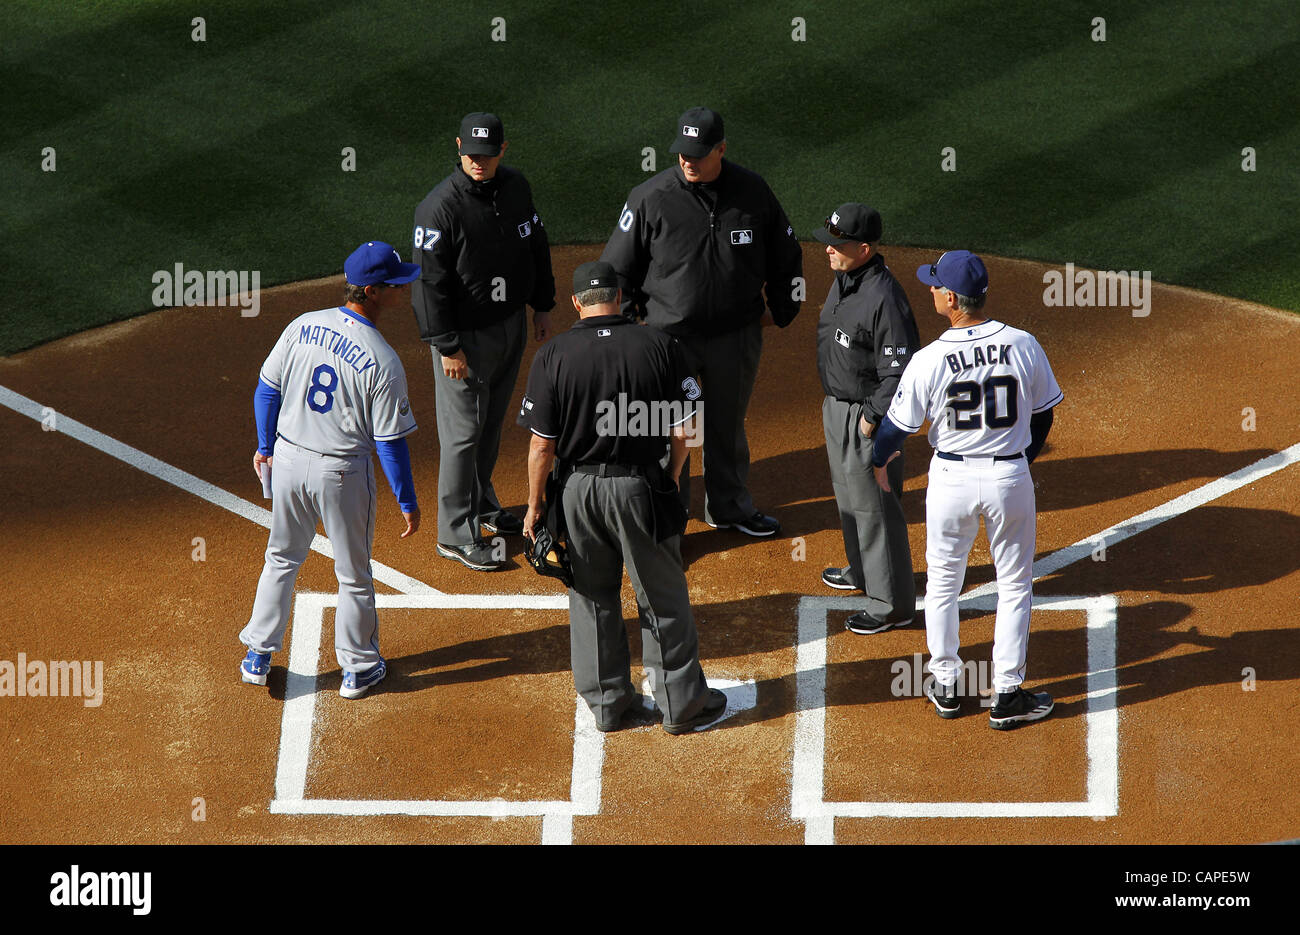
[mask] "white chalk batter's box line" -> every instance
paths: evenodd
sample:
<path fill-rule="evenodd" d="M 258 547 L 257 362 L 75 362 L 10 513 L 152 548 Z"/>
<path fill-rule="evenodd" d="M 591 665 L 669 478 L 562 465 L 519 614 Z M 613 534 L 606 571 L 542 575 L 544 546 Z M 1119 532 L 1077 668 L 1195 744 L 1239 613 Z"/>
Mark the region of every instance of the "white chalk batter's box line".
<path fill-rule="evenodd" d="M 586 704 L 576 696 L 573 757 L 570 800 L 389 800 L 309 799 L 305 794 L 313 728 L 318 668 L 325 608 L 336 607 L 336 594 L 305 592 L 296 595 L 275 788 L 269 811 L 276 814 L 363 816 L 399 815 L 503 818 L 537 816 L 542 817 L 542 844 L 571 844 L 573 815 L 596 815 L 600 812 L 604 738 Z M 377 609 L 521 609 L 568 611 L 567 595 L 505 595 L 435 594 L 376 595 Z M 756 705 L 756 687 L 752 679 L 742 682 L 711 678 L 709 684 L 726 692 L 729 701 L 721 721 Z"/>
<path fill-rule="evenodd" d="M 805 821 L 805 844 L 834 844 L 834 818 L 989 818 L 1114 816 L 1118 814 L 1118 732 L 1116 652 L 1118 602 L 1114 596 L 1034 598 L 1035 611 L 1081 611 L 1086 613 L 1087 660 L 1085 729 L 1088 767 L 1085 801 L 1058 802 L 828 802 L 824 800 L 826 721 L 827 611 L 860 609 L 861 599 L 806 597 L 799 602 L 797 664 L 797 714 L 792 785 L 792 818 Z M 996 595 L 965 595 L 960 602 L 962 608 L 989 611 L 996 610 Z M 918 612 L 924 609 L 924 601 L 918 601 Z"/>

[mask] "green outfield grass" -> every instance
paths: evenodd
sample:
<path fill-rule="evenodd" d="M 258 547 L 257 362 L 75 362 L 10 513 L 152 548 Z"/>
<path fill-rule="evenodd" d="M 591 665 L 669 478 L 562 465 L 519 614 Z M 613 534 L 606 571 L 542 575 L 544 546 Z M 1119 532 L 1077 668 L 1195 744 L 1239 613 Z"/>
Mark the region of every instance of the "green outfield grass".
<path fill-rule="evenodd" d="M 725 115 L 731 157 L 766 176 L 804 239 L 841 200 L 871 201 L 884 215 L 886 243 L 952 247 L 1109 269 L 1150 270 L 1154 278 L 1300 311 L 1300 13 L 1293 0 L 1273 2 L 939 2 L 854 5 L 791 0 L 737 4 L 499 2 L 488 6 L 393 2 L 43 2 L 7 0 L 0 9 L 6 125 L 0 156 L 6 187 L 2 245 L 7 297 L 0 353 L 150 310 L 153 271 L 173 268 L 259 270 L 262 286 L 338 272 L 347 253 L 363 238 L 387 238 L 408 252 L 413 206 L 451 168 L 455 133 L 462 113 L 485 108 L 502 115 L 511 145 L 506 161 L 527 172 L 553 242 L 594 242 L 607 238 L 628 189 L 643 179 L 642 148 L 654 146 L 663 169 L 678 112 L 700 102 Z M 957 172 L 941 172 L 941 149 L 955 147 Z M 357 172 L 341 171 L 342 148 L 355 147 Z M 191 41 L 191 18 L 206 19 L 206 42 Z M 491 41 L 493 16 L 506 20 L 506 42 Z M 1256 149 L 1257 171 L 1242 172 L 1243 147 Z M 41 171 L 43 148 L 55 148 L 57 172 Z M 1089 39 L 1096 16 L 1106 18 L 1106 42 Z M 794 16 L 806 20 L 806 42 L 791 41 Z"/>

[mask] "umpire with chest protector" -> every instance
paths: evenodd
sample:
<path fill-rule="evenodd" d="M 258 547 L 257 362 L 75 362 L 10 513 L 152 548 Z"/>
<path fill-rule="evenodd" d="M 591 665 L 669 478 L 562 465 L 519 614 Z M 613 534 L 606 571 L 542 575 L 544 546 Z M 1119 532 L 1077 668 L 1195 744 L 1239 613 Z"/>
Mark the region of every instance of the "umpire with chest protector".
<path fill-rule="evenodd" d="M 687 433 L 701 392 L 675 339 L 656 329 L 639 326 L 620 314 L 618 279 L 608 262 L 582 263 L 574 273 L 574 304 L 581 317 L 570 330 L 553 338 L 534 357 L 518 422 L 532 432 L 528 462 L 529 494 L 524 530 L 530 540 L 543 517 L 543 493 L 554 460 L 559 459 L 550 502 L 546 505 L 548 530 L 566 535 L 573 582 L 569 592 L 571 659 L 576 690 L 588 704 L 600 731 L 613 731 L 646 714 L 630 674 L 630 656 L 620 594 L 624 564 L 637 596 L 642 628 L 643 662 L 667 733 L 683 734 L 717 720 L 725 711 L 726 695 L 708 687 L 698 657 L 698 639 L 678 547 L 686 516 L 676 497 L 675 481 L 686 459 Z"/>
<path fill-rule="evenodd" d="M 878 211 L 860 203 L 845 203 L 836 209 L 813 236 L 823 243 L 835 278 L 818 322 L 818 367 L 825 395 L 823 402 L 824 435 L 848 565 L 826 569 L 821 578 L 830 588 L 865 591 L 867 608 L 848 617 L 846 628 L 858 634 L 872 634 L 910 623 L 915 613 L 915 587 L 906 522 L 901 507 L 902 457 L 890 465 L 891 493 L 878 487 L 871 468 L 873 438 L 912 355 L 919 349 L 918 329 L 906 296 L 877 250 L 883 226 Z"/>

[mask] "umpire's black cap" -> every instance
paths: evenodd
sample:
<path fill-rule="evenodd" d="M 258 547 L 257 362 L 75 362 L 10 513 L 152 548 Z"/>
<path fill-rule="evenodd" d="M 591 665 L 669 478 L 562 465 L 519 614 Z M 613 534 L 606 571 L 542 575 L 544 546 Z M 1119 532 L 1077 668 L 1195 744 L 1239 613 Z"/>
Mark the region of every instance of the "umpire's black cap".
<path fill-rule="evenodd" d="M 684 112 L 679 119 L 676 139 L 669 151 L 674 154 L 682 154 L 691 158 L 698 158 L 708 155 L 716 145 L 725 139 L 722 116 L 710 109 L 703 107 L 693 107 Z"/>
<path fill-rule="evenodd" d="M 494 156 L 500 154 L 504 138 L 503 124 L 495 114 L 478 112 L 466 115 L 462 121 L 459 135 L 461 155 L 485 155 Z"/>
<path fill-rule="evenodd" d="M 573 278 L 573 290 L 575 295 L 580 295 L 587 290 L 619 287 L 617 275 L 611 264 L 603 261 L 591 261 L 579 265 L 575 270 Z"/>
<path fill-rule="evenodd" d="M 820 242 L 835 246 L 854 241 L 872 243 L 879 241 L 882 235 L 882 221 L 879 212 L 867 205 L 860 203 L 844 203 L 837 208 L 825 219 L 823 228 L 816 230 L 813 236 Z"/>

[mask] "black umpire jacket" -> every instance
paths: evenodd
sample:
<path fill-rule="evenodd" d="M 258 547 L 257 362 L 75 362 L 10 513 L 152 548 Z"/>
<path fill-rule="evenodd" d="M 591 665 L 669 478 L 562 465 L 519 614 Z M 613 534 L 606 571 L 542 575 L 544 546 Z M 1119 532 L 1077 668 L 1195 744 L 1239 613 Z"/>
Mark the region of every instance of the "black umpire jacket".
<path fill-rule="evenodd" d="M 414 254 L 423 271 L 413 287 L 412 300 L 421 339 L 435 346 L 444 357 L 454 355 L 460 348 L 459 332 L 478 329 L 503 321 L 527 304 L 537 312 L 548 312 L 555 304 L 555 287 L 547 235 L 533 203 L 530 186 L 520 172 L 500 165 L 493 180 L 475 182 L 456 164 L 454 171 L 431 191 L 415 210 Z"/>
<path fill-rule="evenodd" d="M 919 346 L 919 335 L 914 317 L 903 289 L 886 266 L 882 257 L 877 253 L 863 266 L 847 273 L 837 273 L 818 322 L 818 368 L 825 394 L 846 401 L 863 403 L 863 413 L 869 421 L 878 424 L 887 411 L 903 371 Z"/>
<path fill-rule="evenodd" d="M 735 330 L 756 321 L 764 313 L 763 288 L 776 325 L 786 327 L 798 313 L 800 302 L 792 296 L 802 272 L 802 252 L 785 213 L 763 178 L 723 159 L 721 175 L 713 183 L 688 183 L 676 164 L 633 189 L 601 256 L 617 270 L 624 297 L 623 312 L 677 336 L 707 336 Z"/>

